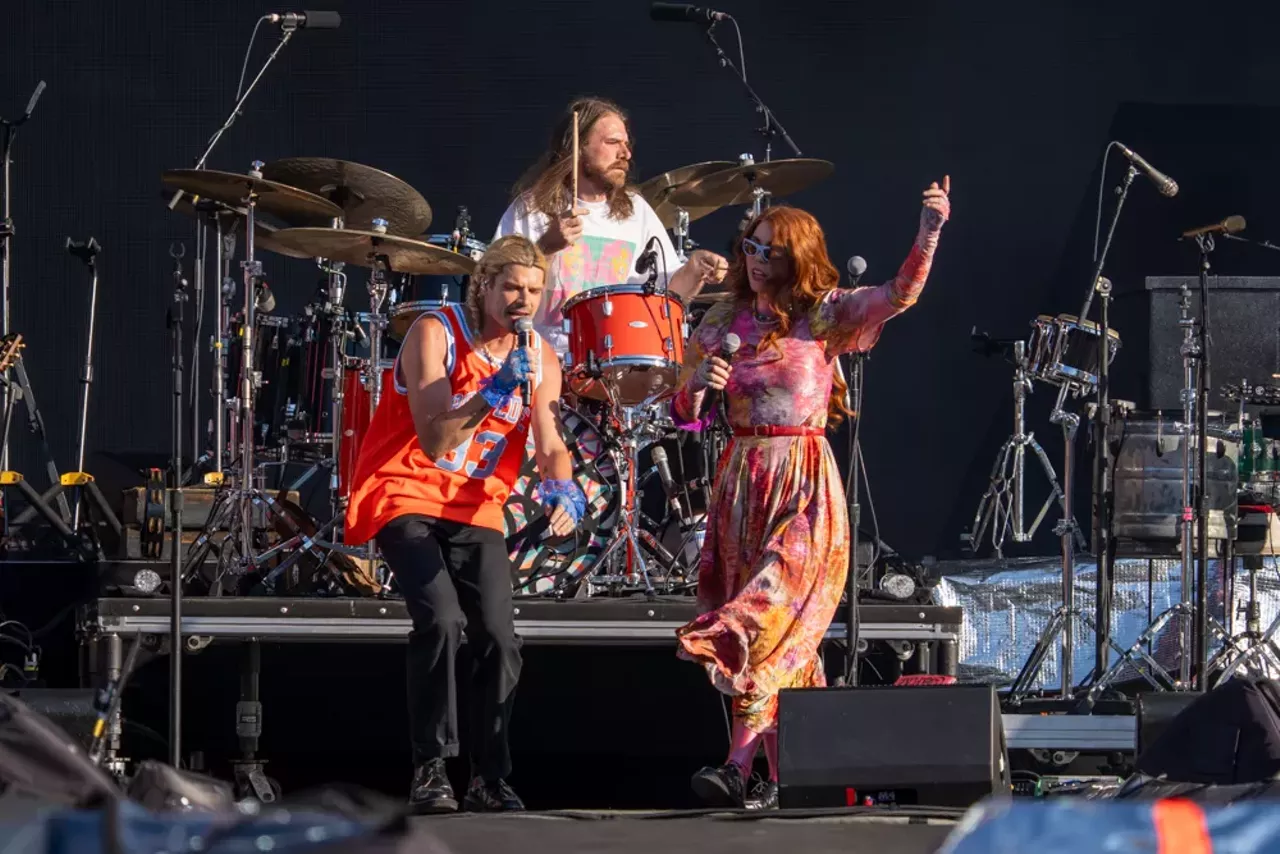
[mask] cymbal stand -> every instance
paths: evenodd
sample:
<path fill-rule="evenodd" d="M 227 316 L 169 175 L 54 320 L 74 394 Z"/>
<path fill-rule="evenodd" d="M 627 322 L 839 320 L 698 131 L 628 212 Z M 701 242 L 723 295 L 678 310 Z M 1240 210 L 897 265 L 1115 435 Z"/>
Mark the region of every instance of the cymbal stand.
<path fill-rule="evenodd" d="M 683 265 L 688 259 L 688 253 L 695 247 L 689 236 L 689 229 L 690 219 L 688 211 L 682 208 L 677 208 L 677 220 L 673 230 L 675 237 L 674 245 L 679 260 Z"/>
<path fill-rule="evenodd" d="M 388 256 L 379 255 L 374 258 L 368 285 L 370 300 L 370 357 L 368 365 L 367 386 L 370 392 L 369 414 L 371 422 L 375 414 L 382 394 L 382 374 L 381 365 L 383 336 L 387 321 L 384 311 L 389 289 L 389 282 L 392 271 Z M 390 579 L 376 570 L 378 563 L 377 542 L 370 540 L 365 549 L 365 556 L 370 562 L 370 567 L 385 590 Z M 372 221 L 374 231 L 385 234 L 388 227 L 388 220 L 377 218 Z"/>
<path fill-rule="evenodd" d="M 997 557 L 1003 558 L 1003 547 L 1006 537 L 1011 537 L 1014 543 L 1025 543 L 1031 541 L 1054 502 L 1064 506 L 1064 495 L 1053 466 L 1040 444 L 1025 428 L 1025 412 L 1026 398 L 1033 390 L 1033 382 L 1029 372 L 1025 341 L 1019 340 L 1012 343 L 1015 370 L 1013 385 L 1014 407 L 1014 432 L 1002 445 L 990 474 L 990 484 L 980 500 L 972 528 L 966 537 L 970 550 L 976 553 L 989 525 L 992 545 Z M 1025 455 L 1028 447 L 1036 454 L 1051 489 L 1039 512 L 1028 529 L 1025 525 Z M 1076 533 L 1077 547 L 1084 549 L 1084 541 L 1077 524 Z"/>
<path fill-rule="evenodd" d="M 330 473 L 330 506 L 335 518 L 345 510 L 340 495 L 339 473 L 342 445 L 342 414 L 344 403 L 346 360 L 346 342 L 350 334 L 348 317 L 344 304 L 347 281 L 343 263 L 323 260 L 319 264 L 328 274 L 327 310 L 333 320 L 329 338 L 330 359 L 332 366 L 332 389 L 330 411 L 331 446 L 330 450 L 332 465 Z"/>
<path fill-rule="evenodd" d="M 1062 384 L 1050 421 L 1062 427 L 1064 442 L 1062 516 L 1054 529 L 1060 540 L 1062 563 L 1062 605 L 1055 611 L 1012 685 L 1008 697 L 1011 704 L 1018 705 L 1029 695 L 1056 637 L 1061 633 L 1062 683 L 1059 694 L 1061 699 L 1070 700 L 1074 693 L 1075 620 L 1096 631 L 1094 620 L 1076 604 L 1075 583 L 1075 545 L 1079 527 L 1071 510 L 1075 454 L 1074 447 L 1079 424 L 1079 415 L 1065 410 L 1066 397 L 1074 388 L 1069 384 Z M 1108 642 L 1117 653 L 1124 653 L 1109 637 Z"/>

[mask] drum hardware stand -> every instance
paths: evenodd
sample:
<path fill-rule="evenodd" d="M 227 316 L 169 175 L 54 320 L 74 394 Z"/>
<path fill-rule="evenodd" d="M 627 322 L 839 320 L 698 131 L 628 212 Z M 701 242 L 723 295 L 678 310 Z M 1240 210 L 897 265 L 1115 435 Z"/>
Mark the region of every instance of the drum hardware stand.
<path fill-rule="evenodd" d="M 0 145 L 0 167 L 3 173 L 3 214 L 0 220 L 0 293 L 2 324 L 0 334 L 7 338 L 11 333 L 12 262 L 11 257 L 12 239 L 15 233 L 12 211 L 12 153 L 17 130 L 30 119 L 41 95 L 46 87 L 46 82 L 41 79 L 33 92 L 22 115 L 18 119 L 11 121 L 0 118 L 0 126 L 3 130 L 3 139 Z M 8 473 L 10 466 L 7 421 L 4 442 L 0 450 L 0 469 Z M 3 403 L 6 413 L 12 408 L 11 387 L 7 371 L 3 373 Z"/>
<path fill-rule="evenodd" d="M 846 496 L 850 539 L 846 586 L 846 636 L 844 677 L 846 686 L 856 687 L 859 683 L 858 657 L 861 650 L 860 625 L 860 584 L 857 552 L 859 543 L 861 455 L 859 435 L 863 413 L 861 405 L 864 367 L 868 354 L 862 351 L 850 353 L 851 368 L 846 381 L 845 404 L 856 420 L 850 427 L 852 437 L 849 470 L 850 485 Z M 845 373 L 837 356 L 835 368 L 843 378 Z"/>
<path fill-rule="evenodd" d="M 1010 703 L 1016 707 L 1026 698 L 1044 663 L 1055 637 L 1062 632 L 1062 684 L 1059 694 L 1060 699 L 1071 700 L 1075 691 L 1074 676 L 1074 620 L 1078 619 L 1088 627 L 1097 630 L 1094 620 L 1081 608 L 1076 606 L 1075 579 L 1075 543 L 1080 530 L 1071 509 L 1074 467 L 1074 446 L 1079 424 L 1079 416 L 1064 409 L 1066 398 L 1072 387 L 1063 383 L 1049 421 L 1062 427 L 1064 439 L 1063 488 L 1063 515 L 1054 528 L 1061 541 L 1063 587 L 1063 603 L 1054 613 L 1012 685 L 1008 697 Z M 1103 642 L 1120 655 L 1125 652 L 1107 636 Z"/>
<path fill-rule="evenodd" d="M 688 254 L 695 249 L 696 245 L 689 236 L 690 217 L 688 211 L 682 208 L 677 208 L 677 220 L 673 230 L 675 237 L 674 245 L 679 259 L 683 265 L 688 259 Z"/>
<path fill-rule="evenodd" d="M 1264 668 L 1267 663 L 1273 668 L 1280 667 L 1280 648 L 1274 636 L 1280 631 L 1280 617 L 1273 621 L 1264 632 L 1261 627 L 1261 604 L 1258 596 L 1257 577 L 1259 569 L 1258 562 L 1246 560 L 1246 570 L 1249 575 L 1249 599 L 1244 608 L 1246 620 L 1245 630 L 1241 635 L 1224 637 L 1225 644 L 1210 661 L 1208 667 L 1210 673 L 1221 669 L 1219 684 L 1229 679 L 1239 670 L 1246 668 L 1259 675 L 1265 675 Z"/>
<path fill-rule="evenodd" d="M 1015 369 L 1013 385 L 1014 407 L 1014 432 L 1004 443 L 998 453 L 990 477 L 990 485 L 980 500 L 972 529 L 965 537 L 970 550 L 976 553 L 989 524 L 993 548 L 998 558 L 1003 558 L 1003 546 L 1006 536 L 1011 536 L 1014 543 L 1030 542 L 1054 503 L 1064 506 L 1064 495 L 1051 461 L 1032 433 L 1025 430 L 1025 400 L 1034 388 L 1028 369 L 1025 340 L 1011 341 Z M 1052 490 L 1029 528 L 1024 526 L 1025 470 L 1025 455 L 1028 447 L 1035 453 Z M 1077 524 L 1075 532 L 1077 547 L 1083 550 L 1086 544 Z"/>
<path fill-rule="evenodd" d="M 169 662 L 170 666 L 169 731 L 170 764 L 177 769 L 181 758 L 182 714 L 181 705 L 182 689 L 183 649 L 181 629 L 183 588 L 182 557 L 183 505 L 184 499 L 182 437 L 183 352 L 182 329 L 187 283 L 182 271 L 181 256 L 171 248 L 170 253 L 174 260 L 174 290 L 167 320 L 171 335 L 171 360 L 173 401 L 171 433 L 170 527 L 171 547 L 169 585 L 170 591 Z"/>

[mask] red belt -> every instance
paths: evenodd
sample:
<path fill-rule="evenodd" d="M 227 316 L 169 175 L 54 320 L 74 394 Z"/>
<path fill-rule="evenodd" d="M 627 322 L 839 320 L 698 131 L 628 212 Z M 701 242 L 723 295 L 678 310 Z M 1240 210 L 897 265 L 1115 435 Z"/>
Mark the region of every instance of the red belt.
<path fill-rule="evenodd" d="M 824 428 L 808 426 L 760 425 L 745 427 L 734 427 L 733 432 L 735 437 L 768 437 L 791 436 L 820 436 L 824 434 Z"/>

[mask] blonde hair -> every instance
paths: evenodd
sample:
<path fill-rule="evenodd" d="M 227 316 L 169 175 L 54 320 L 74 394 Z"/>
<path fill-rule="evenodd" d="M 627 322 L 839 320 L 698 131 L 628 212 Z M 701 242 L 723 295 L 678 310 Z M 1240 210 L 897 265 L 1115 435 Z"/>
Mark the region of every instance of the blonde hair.
<path fill-rule="evenodd" d="M 532 241 L 522 235 L 510 234 L 495 240 L 487 249 L 478 262 L 476 270 L 470 278 L 465 307 L 468 322 L 477 335 L 482 331 L 484 323 L 484 300 L 494 281 L 504 268 L 512 264 L 537 268 L 545 274 L 548 268 L 548 260 L 540 248 Z"/>
<path fill-rule="evenodd" d="M 615 102 L 599 97 L 589 96 L 576 99 L 568 105 L 552 132 L 547 150 L 519 180 L 514 189 L 515 199 L 523 199 L 528 210 L 551 216 L 557 216 L 572 207 L 571 193 L 572 151 L 572 118 L 575 111 L 579 114 L 579 130 L 580 144 L 584 144 L 592 129 L 600 119 L 613 115 L 618 116 L 625 124 L 629 124 L 626 113 Z M 607 200 L 610 219 L 625 220 L 632 215 L 634 208 L 630 187 L 626 184 L 608 192 Z"/>

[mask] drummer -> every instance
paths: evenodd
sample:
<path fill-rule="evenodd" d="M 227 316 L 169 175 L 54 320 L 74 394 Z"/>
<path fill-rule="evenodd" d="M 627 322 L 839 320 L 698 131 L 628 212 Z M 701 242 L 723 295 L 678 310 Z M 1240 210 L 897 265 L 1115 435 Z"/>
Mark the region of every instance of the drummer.
<path fill-rule="evenodd" d="M 644 283 L 649 275 L 636 273 L 636 261 L 653 239 L 657 254 L 655 266 L 657 283 L 688 301 L 707 285 L 721 283 L 728 269 L 726 258 L 706 250 L 695 250 L 683 266 L 656 212 L 628 183 L 632 152 L 626 116 L 619 106 L 602 98 L 588 97 L 570 102 L 552 136 L 549 149 L 517 183 L 514 200 L 499 223 L 494 239 L 513 233 L 535 240 L 551 261 L 538 327 L 558 351 L 564 351 L 562 303 L 586 289 L 611 284 Z M 578 199 L 571 206 L 573 161 L 573 114 L 577 110 L 579 123 Z"/>

